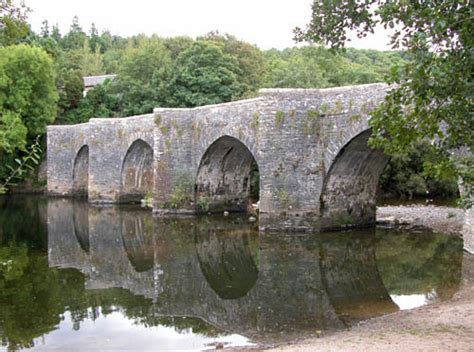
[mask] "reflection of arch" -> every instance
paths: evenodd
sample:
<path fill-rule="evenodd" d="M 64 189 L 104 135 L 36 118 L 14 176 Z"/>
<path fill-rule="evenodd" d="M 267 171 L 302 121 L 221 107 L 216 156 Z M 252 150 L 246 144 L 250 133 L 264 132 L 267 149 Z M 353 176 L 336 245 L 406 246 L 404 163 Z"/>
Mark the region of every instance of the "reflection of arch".
<path fill-rule="evenodd" d="M 252 240 L 257 239 L 256 234 L 248 231 L 210 231 L 198 234 L 196 237 L 196 249 L 200 267 L 207 281 L 216 294 L 223 299 L 235 299 L 243 297 L 250 291 L 257 281 L 258 275 L 258 270 L 256 265 L 255 250 L 258 249 L 258 242 Z"/>
<path fill-rule="evenodd" d="M 121 200 L 124 201 L 138 201 L 144 198 L 145 195 L 152 192 L 153 184 L 153 151 L 149 144 L 140 139 L 138 139 L 132 143 L 127 152 L 123 162 L 121 174 L 122 181 Z"/>
<path fill-rule="evenodd" d="M 74 233 L 78 241 L 81 248 L 88 254 L 90 249 L 89 232 L 89 223 L 88 204 L 85 202 L 78 202 L 76 200 L 73 204 L 73 213 L 72 211 Z"/>
<path fill-rule="evenodd" d="M 324 233 L 318 236 L 320 247 L 320 266 L 322 281 L 331 303 L 339 317 L 346 323 L 360 320 L 397 311 L 398 307 L 391 299 L 384 285 L 379 273 L 375 253 L 375 229 L 354 232 Z"/>
<path fill-rule="evenodd" d="M 371 149 L 367 143 L 372 131 L 366 130 L 353 138 L 341 149 L 332 164 L 325 178 L 320 200 L 322 217 L 326 218 L 323 227 L 339 227 L 345 225 L 369 225 L 375 223 L 376 192 L 379 178 L 383 171 L 389 159 L 380 149 Z"/>
<path fill-rule="evenodd" d="M 152 231 L 152 224 L 147 222 L 143 217 L 138 214 L 126 214 L 125 212 L 122 222 L 122 241 L 126 252 L 130 262 L 137 272 L 144 272 L 153 268 L 154 262 L 154 251 Z"/>
<path fill-rule="evenodd" d="M 73 193 L 80 195 L 87 196 L 88 190 L 88 176 L 89 172 L 88 168 L 89 164 L 89 149 L 87 145 L 83 145 L 79 150 L 74 161 L 73 176 Z"/>
<path fill-rule="evenodd" d="M 198 170 L 195 183 L 195 197 L 196 203 L 201 210 L 216 212 L 225 210 L 232 211 L 244 211 L 246 210 L 252 194 L 258 195 L 259 190 L 254 188 L 258 186 L 259 181 L 258 168 L 255 158 L 247 147 L 241 142 L 235 138 L 228 136 L 223 136 L 210 145 L 202 157 Z"/>

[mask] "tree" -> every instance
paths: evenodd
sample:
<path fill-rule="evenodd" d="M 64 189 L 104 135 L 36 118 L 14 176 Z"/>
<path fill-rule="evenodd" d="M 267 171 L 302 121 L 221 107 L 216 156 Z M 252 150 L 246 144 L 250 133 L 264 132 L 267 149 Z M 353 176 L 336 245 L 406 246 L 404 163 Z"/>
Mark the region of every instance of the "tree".
<path fill-rule="evenodd" d="M 22 3 L 18 7 L 13 0 L 0 0 L 0 45 L 9 45 L 17 43 L 18 40 L 26 36 L 29 30 L 26 21 L 26 14 L 31 10 Z"/>
<path fill-rule="evenodd" d="M 164 105 L 164 99 L 168 94 L 164 92 L 171 73 L 171 60 L 169 51 L 164 45 L 162 39 L 154 36 L 150 38 L 142 37 L 137 38 L 136 47 L 133 47 L 132 41 L 129 46 L 124 52 L 118 68 L 118 77 L 112 84 L 112 93 L 122 96 L 120 103 L 122 116 L 147 113 L 151 112 L 155 106 Z"/>
<path fill-rule="evenodd" d="M 42 49 L 30 47 L 26 45 L 23 44 L 19 45 L 0 48 L 0 112 L 14 114 L 20 117 L 23 124 L 28 130 L 29 137 L 32 137 L 45 132 L 46 125 L 52 123 L 56 116 L 56 105 L 58 98 L 55 86 L 55 74 L 52 60 Z"/>
<path fill-rule="evenodd" d="M 473 43 L 474 39 L 474 22 L 472 2 L 468 0 L 424 1 L 353 0 L 323 0 L 312 3 L 312 20 L 305 30 L 295 28 L 295 38 L 299 41 L 312 41 L 327 44 L 336 49 L 343 48 L 347 40 L 347 30 L 355 30 L 360 38 L 372 32 L 380 25 L 393 30 L 391 41 L 392 48 L 403 48 L 406 52 L 408 60 L 405 64 L 393 67 L 387 82 L 393 85 L 383 103 L 373 112 L 370 123 L 374 132 L 371 141 L 372 146 L 382 147 L 390 154 L 407 151 L 414 143 L 426 138 L 432 141 L 440 152 L 465 146 L 473 153 L 474 137 L 473 75 L 474 69 Z M 474 172 L 471 167 L 454 167 L 454 160 L 445 160 L 440 164 L 446 169 L 456 170 L 459 176 L 466 177 L 471 184 Z"/>
<path fill-rule="evenodd" d="M 262 81 L 266 70 L 264 57 L 261 51 L 255 46 L 239 40 L 235 37 L 229 34 L 221 35 L 218 31 L 208 33 L 205 37 L 199 39 L 207 40 L 219 45 L 223 52 L 235 58 L 238 64 L 239 70 L 237 73 L 237 79 L 239 83 L 241 91 L 236 98 L 245 98 L 255 96 L 258 90 L 262 85 Z"/>
<path fill-rule="evenodd" d="M 240 95 L 241 89 L 237 79 L 240 70 L 236 58 L 224 53 L 219 46 L 208 41 L 204 41 L 200 40 L 195 42 L 193 45 L 181 53 L 178 58 L 175 65 L 173 81 L 171 85 L 173 100 L 170 105 L 186 107 L 190 107 L 227 102 Z"/>
<path fill-rule="evenodd" d="M 82 49 L 84 42 L 88 40 L 87 34 L 83 31 L 81 26 L 80 26 L 78 17 L 74 16 L 69 32 L 63 37 L 61 42 L 62 46 L 66 49 Z"/>

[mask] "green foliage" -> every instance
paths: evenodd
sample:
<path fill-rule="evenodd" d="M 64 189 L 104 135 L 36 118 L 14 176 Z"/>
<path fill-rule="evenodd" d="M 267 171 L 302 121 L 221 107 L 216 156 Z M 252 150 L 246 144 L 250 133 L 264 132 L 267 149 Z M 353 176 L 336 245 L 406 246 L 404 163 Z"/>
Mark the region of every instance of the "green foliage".
<path fill-rule="evenodd" d="M 58 100 L 58 96 L 54 84 L 55 74 L 52 60 L 48 56 L 42 49 L 34 48 L 22 44 L 20 45 L 0 48 L 0 110 L 2 114 L 8 112 L 18 115 L 28 130 L 29 136 L 34 136 L 38 134 L 44 133 L 46 125 L 52 123 L 56 116 L 56 104 Z"/>
<path fill-rule="evenodd" d="M 390 154 L 407 151 L 416 142 L 427 138 L 434 141 L 439 151 L 466 146 L 473 153 L 474 139 L 474 120 L 472 115 L 474 110 L 472 73 L 474 69 L 473 45 L 474 41 L 474 30 L 472 12 L 472 3 L 468 1 L 429 1 L 421 2 L 377 0 L 361 1 L 324 0 L 314 2 L 312 8 L 312 19 L 306 30 L 295 29 L 296 38 L 301 41 L 306 40 L 329 44 L 333 48 L 342 48 L 347 40 L 346 30 L 357 30 L 359 37 L 374 31 L 376 24 L 395 29 L 390 42 L 394 48 L 405 48 L 408 60 L 401 65 L 393 67 L 386 81 L 394 86 L 387 95 L 384 103 L 373 112 L 370 123 L 374 132 L 371 142 L 373 146 L 382 147 Z M 455 165 L 457 163 L 442 161 L 442 165 Z M 460 168 L 455 168 L 460 177 Z"/>
<path fill-rule="evenodd" d="M 41 154 L 42 152 L 40 144 L 40 137 L 38 136 L 35 141 L 28 149 L 28 153 L 20 158 L 15 158 L 14 161 L 15 162 L 14 166 L 6 164 L 7 169 L 9 169 L 9 173 L 6 177 L 0 184 L 0 194 L 4 194 L 8 191 L 8 187 L 14 185 L 14 181 L 21 180 L 30 170 L 34 170 L 35 165 L 38 165 L 41 158 Z"/>
<path fill-rule="evenodd" d="M 273 49 L 266 52 L 267 70 L 264 79 L 264 85 L 270 87 L 295 88 L 319 88 L 379 82 L 383 82 L 385 77 L 390 73 L 390 67 L 404 61 L 400 52 L 380 52 L 373 50 L 363 50 L 349 49 L 345 52 L 334 52 L 321 47 L 313 46 L 307 46 L 300 48 L 293 48 L 280 51 Z"/>
<path fill-rule="evenodd" d="M 234 95 L 235 99 L 247 98 L 256 95 L 257 89 L 261 87 L 263 82 L 263 78 L 266 71 L 266 65 L 263 53 L 255 46 L 239 40 L 235 37 L 228 34 L 222 35 L 217 32 L 209 32 L 203 39 L 216 44 L 221 48 L 224 53 L 236 59 L 239 70 L 235 72 L 237 77 L 236 77 L 239 84 L 240 92 Z"/>
<path fill-rule="evenodd" d="M 241 89 L 237 76 L 240 71 L 237 60 L 233 57 L 223 52 L 219 46 L 208 41 L 196 41 L 193 45 L 181 53 L 178 58 L 174 67 L 173 80 L 171 87 L 172 101 L 171 105 L 190 107 L 227 102 L 239 96 Z"/>
<path fill-rule="evenodd" d="M 5 45 L 5 46 L 15 44 L 28 34 L 28 25 L 26 22 L 26 14 L 31 10 L 22 3 L 18 5 L 12 0 L 0 0 L 0 46 Z"/>
<path fill-rule="evenodd" d="M 394 154 L 390 161 L 380 179 L 380 185 L 382 192 L 410 199 L 415 196 L 444 197 L 456 197 L 458 188 L 457 181 L 454 172 L 440 173 L 434 176 L 434 171 L 426 172 L 427 169 L 439 164 L 438 161 L 444 158 L 439 153 L 433 146 L 426 142 L 422 142 L 413 146 L 408 152 Z"/>
<path fill-rule="evenodd" d="M 205 197 L 202 196 L 197 199 L 196 204 L 199 210 L 199 211 L 204 212 L 208 212 L 209 210 L 209 199 L 206 197 Z"/>
<path fill-rule="evenodd" d="M 27 129 L 24 125 L 19 115 L 13 112 L 9 111 L 4 112 L 0 109 L 0 155 L 3 153 L 11 154 L 17 149 L 24 149 L 26 143 Z"/>
<path fill-rule="evenodd" d="M 111 83 L 112 92 L 121 95 L 120 100 L 120 109 L 122 114 L 129 115 L 148 113 L 152 111 L 154 107 L 161 105 L 164 101 L 163 97 L 167 95 L 165 91 L 171 74 L 171 59 L 170 54 L 159 37 L 154 36 L 150 38 L 140 37 L 135 47 L 129 45 L 122 55 L 122 61 L 118 68 L 118 76 L 116 80 Z"/>
<path fill-rule="evenodd" d="M 193 193 L 193 186 L 194 184 L 187 174 L 178 174 L 174 180 L 173 191 L 171 195 L 170 204 L 171 208 L 182 208 L 191 201 L 191 196 Z"/>
<path fill-rule="evenodd" d="M 58 72 L 58 76 L 56 81 L 56 85 L 57 91 L 59 95 L 58 108 L 58 120 L 61 121 L 61 115 L 67 111 L 75 108 L 78 106 L 79 102 L 83 96 L 84 84 L 80 71 L 66 68 L 57 68 Z"/>
<path fill-rule="evenodd" d="M 27 267 L 29 262 L 27 254 L 27 247 L 24 245 L 20 245 L 18 246 L 11 243 L 7 246 L 0 247 L 0 278 L 6 281 L 11 281 L 17 278 L 22 276 L 26 267 Z"/>
<path fill-rule="evenodd" d="M 80 26 L 78 17 L 74 16 L 70 29 L 70 30 L 64 37 L 61 41 L 61 46 L 65 49 L 69 50 L 74 49 L 81 49 L 83 46 L 85 41 L 87 41 L 87 34 L 83 31 L 81 26 Z"/>
<path fill-rule="evenodd" d="M 455 288 L 460 284 L 463 253 L 462 249 L 463 245 L 462 240 L 456 237 L 436 234 L 421 233 L 413 234 L 396 234 L 384 231 L 377 231 L 377 242 L 376 249 L 377 267 L 384 284 L 390 294 L 402 295 L 421 294 L 435 290 L 438 296 L 443 299 L 449 298 Z"/>

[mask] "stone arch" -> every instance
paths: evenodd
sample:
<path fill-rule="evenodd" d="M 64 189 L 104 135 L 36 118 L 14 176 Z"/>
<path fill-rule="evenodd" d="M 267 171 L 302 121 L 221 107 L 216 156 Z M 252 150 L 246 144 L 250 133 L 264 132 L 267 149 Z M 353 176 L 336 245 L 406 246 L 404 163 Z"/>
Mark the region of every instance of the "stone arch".
<path fill-rule="evenodd" d="M 73 193 L 77 195 L 84 196 L 88 196 L 88 187 L 89 165 L 89 148 L 86 144 L 79 149 L 79 150 L 75 157 L 73 169 Z"/>
<path fill-rule="evenodd" d="M 376 194 L 379 179 L 389 159 L 380 149 L 373 149 L 368 146 L 368 140 L 372 131 L 368 129 L 358 134 L 342 147 L 334 159 L 325 177 L 320 199 L 322 222 L 322 229 L 338 228 L 352 226 L 369 226 L 375 224 Z"/>
<path fill-rule="evenodd" d="M 204 154 L 200 162 L 195 180 L 195 203 L 198 211 L 220 212 L 225 211 L 244 212 L 248 210 L 251 202 L 259 201 L 260 180 L 258 165 L 253 155 L 247 146 L 237 139 L 226 135 L 215 140 L 208 148 Z"/>
<path fill-rule="evenodd" d="M 153 187 L 153 150 L 150 145 L 141 139 L 137 139 L 132 143 L 127 152 L 123 161 L 121 175 L 121 189 L 120 200 L 123 202 L 137 202 L 144 198 L 147 194 L 151 194 Z"/>

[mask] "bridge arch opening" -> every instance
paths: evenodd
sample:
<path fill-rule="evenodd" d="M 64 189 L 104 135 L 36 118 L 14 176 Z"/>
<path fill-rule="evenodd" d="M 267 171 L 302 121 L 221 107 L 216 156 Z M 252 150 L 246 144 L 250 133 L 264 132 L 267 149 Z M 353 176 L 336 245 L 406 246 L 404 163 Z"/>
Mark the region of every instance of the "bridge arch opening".
<path fill-rule="evenodd" d="M 259 169 L 256 161 L 250 150 L 240 141 L 233 137 L 227 136 L 223 136 L 210 145 L 202 157 L 198 170 L 195 182 L 195 202 L 198 212 L 213 212 L 213 213 L 225 211 L 234 212 L 253 212 L 253 204 L 258 203 L 260 189 L 259 184 L 260 180 L 259 173 Z"/>
<path fill-rule="evenodd" d="M 121 178 L 121 189 L 120 202 L 138 202 L 146 196 L 151 195 L 153 188 L 153 150 L 149 144 L 139 138 L 131 144 L 126 154 L 122 165 Z"/>
<path fill-rule="evenodd" d="M 341 149 L 332 164 L 325 178 L 322 192 L 320 197 L 322 224 L 322 229 L 338 228 L 356 226 L 371 226 L 375 224 L 376 202 L 376 196 L 379 179 L 390 158 L 379 149 L 373 149 L 368 146 L 368 140 L 371 134 L 371 130 L 366 130 L 353 138 Z"/>
<path fill-rule="evenodd" d="M 89 165 L 89 148 L 86 144 L 79 149 L 79 150 L 75 157 L 73 169 L 73 194 L 80 196 L 88 196 L 88 187 Z"/>

